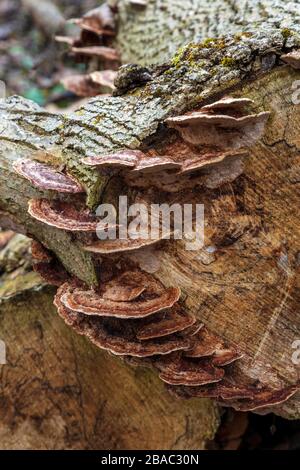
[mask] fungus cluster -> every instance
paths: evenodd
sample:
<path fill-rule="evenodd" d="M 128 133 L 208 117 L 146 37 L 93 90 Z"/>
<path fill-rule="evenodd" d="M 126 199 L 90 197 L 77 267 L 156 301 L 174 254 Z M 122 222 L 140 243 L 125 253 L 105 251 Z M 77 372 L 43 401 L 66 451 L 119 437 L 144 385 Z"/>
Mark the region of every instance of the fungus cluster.
<path fill-rule="evenodd" d="M 95 72 L 78 75 L 79 74 L 67 76 L 62 79 L 62 83 L 66 88 L 79 96 L 85 97 L 94 96 L 112 91 L 115 72 L 119 65 L 120 59 L 118 53 L 112 44 L 116 31 L 115 10 L 106 3 L 88 12 L 81 18 L 74 18 L 67 21 L 77 25 L 80 29 L 80 36 L 76 38 L 65 36 L 56 36 L 57 41 L 66 44 L 69 48 L 71 54 L 74 55 L 79 62 L 86 62 L 92 59 L 97 61 L 99 70 Z"/>
<path fill-rule="evenodd" d="M 199 185 L 204 187 L 213 188 L 234 180 L 243 172 L 243 160 L 249 153 L 248 148 L 254 144 L 261 138 L 270 113 L 266 112 L 249 114 L 246 108 L 253 103 L 251 99 L 226 97 L 213 103 L 204 106 L 198 111 L 189 112 L 185 115 L 167 118 L 165 122 L 168 127 L 176 130 L 180 135 L 175 144 L 171 142 L 159 153 L 153 150 L 127 150 L 85 158 L 82 163 L 101 169 L 106 168 L 119 171 L 124 178 L 127 185 L 142 188 L 155 187 L 168 192 L 176 192 Z"/>

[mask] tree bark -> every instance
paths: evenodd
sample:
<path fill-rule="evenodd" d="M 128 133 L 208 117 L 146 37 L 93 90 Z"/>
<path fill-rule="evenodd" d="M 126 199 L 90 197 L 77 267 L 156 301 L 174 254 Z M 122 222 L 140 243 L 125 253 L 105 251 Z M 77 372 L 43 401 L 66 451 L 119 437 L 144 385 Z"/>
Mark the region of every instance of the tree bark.
<path fill-rule="evenodd" d="M 137 10 L 127 1 L 119 1 L 119 30 L 115 44 L 121 51 L 123 60 L 143 64 L 166 62 L 162 65 L 149 68 L 150 79 L 143 85 L 138 71 L 129 66 L 120 70 L 115 97 L 92 99 L 72 116 L 57 116 L 44 111 L 26 100 L 13 97 L 1 105 L 0 162 L 1 174 L 0 207 L 2 211 L 2 222 L 24 231 L 40 241 L 55 254 L 69 272 L 91 286 L 98 284 L 95 257 L 82 248 L 83 240 L 63 230 L 52 228 L 34 220 L 27 213 L 28 199 L 35 197 L 55 198 L 55 193 L 39 191 L 13 171 L 12 164 L 17 159 L 26 157 L 64 166 L 84 186 L 87 195 L 86 204 L 92 211 L 100 202 L 113 202 L 119 193 L 136 197 L 136 190 L 128 186 L 122 177 L 112 177 L 83 165 L 82 159 L 125 149 L 139 149 L 151 155 L 168 155 L 167 151 L 182 143 L 178 132 L 169 129 L 165 123 L 166 119 L 199 109 L 225 95 L 254 99 L 253 112 L 269 111 L 271 115 L 262 138 L 252 147 L 241 175 L 213 189 L 201 186 L 168 197 L 168 202 L 200 202 L 205 204 L 206 222 L 205 247 L 197 252 L 187 252 L 180 242 L 168 241 L 153 254 L 160 266 L 154 275 L 165 285 L 180 286 L 185 298 L 185 307 L 225 340 L 239 345 L 245 356 L 232 367 L 232 373 L 274 388 L 283 388 L 298 381 L 298 366 L 292 363 L 293 343 L 299 336 L 299 290 L 297 274 L 299 269 L 299 223 L 296 213 L 299 176 L 299 105 L 293 103 L 294 83 L 300 79 L 300 72 L 284 64 L 279 57 L 299 47 L 298 2 L 290 2 L 288 12 L 283 2 L 252 2 L 250 8 L 247 2 L 217 2 L 203 6 L 203 2 L 189 2 L 190 9 L 183 10 L 177 1 L 150 1 L 146 9 Z M 273 410 L 286 417 L 299 417 L 299 395 L 294 395 L 289 401 Z M 149 204 L 154 198 L 154 192 L 141 189 L 140 194 Z M 155 190 L 155 202 L 165 202 L 165 193 Z M 214 247 L 214 255 L 207 256 L 206 247 Z M 212 39 L 226 32 L 232 33 L 225 37 Z M 187 11 L 196 13 L 187 20 Z M 134 260 L 142 264 L 140 253 Z M 180 50 L 170 59 L 178 45 Z M 145 42 L 156 45 L 148 47 Z"/>

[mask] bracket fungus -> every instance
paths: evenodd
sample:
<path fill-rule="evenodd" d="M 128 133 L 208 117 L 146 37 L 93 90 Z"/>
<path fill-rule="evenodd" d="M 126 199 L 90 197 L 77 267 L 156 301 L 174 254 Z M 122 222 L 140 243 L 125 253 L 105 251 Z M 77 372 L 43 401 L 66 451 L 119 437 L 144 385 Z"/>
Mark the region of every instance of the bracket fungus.
<path fill-rule="evenodd" d="M 72 46 L 70 51 L 76 54 L 98 57 L 111 61 L 118 61 L 119 59 L 119 55 L 117 51 L 113 48 L 104 46 L 92 46 L 78 47 Z"/>
<path fill-rule="evenodd" d="M 220 148 L 227 149 L 229 148 L 236 149 L 246 146 L 252 146 L 258 139 L 262 137 L 265 125 L 270 115 L 270 112 L 261 112 L 257 114 L 253 114 L 237 117 L 227 114 L 215 114 L 205 113 L 201 110 L 196 111 L 180 116 L 168 118 L 166 122 L 169 126 L 174 128 L 179 131 L 183 139 L 187 142 L 194 145 L 214 145 Z"/>
<path fill-rule="evenodd" d="M 62 296 L 62 302 L 68 309 L 86 314 L 86 315 L 107 316 L 122 318 L 141 318 L 171 307 L 177 302 L 180 296 L 180 288 L 168 288 L 159 295 L 153 298 L 147 298 L 147 289 L 145 292 L 145 299 L 137 299 L 133 302 L 112 301 L 105 298 L 93 291 L 69 288 L 71 289 Z"/>
<path fill-rule="evenodd" d="M 80 210 L 69 203 L 63 202 L 58 200 L 50 201 L 46 199 L 30 199 L 28 205 L 28 213 L 35 219 L 45 224 L 64 230 L 74 232 L 94 232 L 102 230 L 104 231 L 112 227 L 101 223 L 88 209 Z"/>
<path fill-rule="evenodd" d="M 81 75 L 77 74 L 64 77 L 61 82 L 65 88 L 78 96 L 89 97 L 96 96 L 105 92 L 111 91 L 114 89 L 114 85 L 113 85 L 116 74 L 116 72 L 112 70 L 103 70 Z"/>
<path fill-rule="evenodd" d="M 193 336 L 192 345 L 191 349 L 186 352 L 185 356 L 192 358 L 199 358 L 203 357 L 212 356 L 212 363 L 217 366 L 223 366 L 233 362 L 243 356 L 234 346 L 229 347 L 225 343 L 221 338 L 216 335 L 212 333 L 204 326 L 198 333 Z"/>
<path fill-rule="evenodd" d="M 116 27 L 115 20 L 114 12 L 106 2 L 104 4 L 87 12 L 82 18 L 76 18 L 68 20 L 68 22 L 76 24 L 82 28 L 82 29 L 90 31 L 100 35 L 114 36 Z"/>
<path fill-rule="evenodd" d="M 86 336 L 96 345 L 117 355 L 121 355 L 139 357 L 147 357 L 168 354 L 175 351 L 189 348 L 189 343 L 188 339 L 175 335 L 169 335 L 168 337 L 161 339 L 145 340 L 143 341 L 137 338 L 136 333 L 138 326 L 137 322 L 144 320 L 124 320 L 116 318 L 93 316 L 88 316 L 76 311 L 68 309 L 62 301 L 69 288 L 69 284 L 63 284 L 58 290 L 54 301 L 60 315 L 68 325 L 72 326 L 78 333 Z"/>
<path fill-rule="evenodd" d="M 132 168 L 136 166 L 140 158 L 142 158 L 144 154 L 138 150 L 124 150 L 117 152 L 98 156 L 88 157 L 82 160 L 82 164 L 83 163 L 90 166 L 101 167 L 118 167 L 116 168 L 128 167 Z"/>
<path fill-rule="evenodd" d="M 142 340 L 146 340 L 170 335 L 171 334 L 180 332 L 185 331 L 196 323 L 196 319 L 193 315 L 189 314 L 183 309 L 179 305 L 174 305 L 171 309 L 165 310 L 156 314 L 153 318 L 149 317 L 148 321 L 145 321 L 143 326 L 137 331 L 137 338 Z"/>
<path fill-rule="evenodd" d="M 171 385 L 176 385 L 197 386 L 220 381 L 224 376 L 225 372 L 222 368 L 218 368 L 213 365 L 210 360 L 204 359 L 193 359 L 193 360 L 186 358 L 179 353 L 173 353 L 173 354 L 157 360 L 155 364 L 160 371 L 159 376 L 163 381 Z"/>
<path fill-rule="evenodd" d="M 254 103 L 250 98 L 237 98 L 228 96 L 212 103 L 205 105 L 197 111 L 193 111 L 181 116 L 167 118 L 165 122 L 167 126 L 176 129 L 182 138 L 166 145 L 165 149 L 160 149 L 160 154 L 153 149 L 146 151 L 125 149 L 118 152 L 83 159 L 82 163 L 100 168 L 117 168 L 121 173 L 127 185 L 140 188 L 154 187 L 170 193 L 176 192 L 199 185 L 212 189 L 234 180 L 244 171 L 243 160 L 249 155 L 249 148 L 262 137 L 265 126 L 270 114 L 269 112 L 261 112 L 257 114 L 249 114 L 246 108 Z"/>
<path fill-rule="evenodd" d="M 48 165 L 40 162 L 27 159 L 23 159 L 14 163 L 13 168 L 18 174 L 28 180 L 36 187 L 43 190 L 51 190 L 64 193 L 80 193 L 84 192 L 83 187 L 72 177 L 63 173 Z"/>
<path fill-rule="evenodd" d="M 298 70 L 300 69 L 300 50 L 295 50 L 287 54 L 282 55 L 281 58 L 281 59 L 295 69 Z"/>

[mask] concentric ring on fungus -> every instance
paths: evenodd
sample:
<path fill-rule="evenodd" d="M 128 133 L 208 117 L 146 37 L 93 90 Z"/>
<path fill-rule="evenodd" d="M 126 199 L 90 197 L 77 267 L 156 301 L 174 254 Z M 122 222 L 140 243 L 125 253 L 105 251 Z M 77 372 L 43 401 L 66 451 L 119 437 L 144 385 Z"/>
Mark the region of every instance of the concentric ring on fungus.
<path fill-rule="evenodd" d="M 189 348 L 189 340 L 180 336 L 175 334 L 161 339 L 142 341 L 136 338 L 136 327 L 137 321 L 123 320 L 112 318 L 93 316 L 87 316 L 81 313 L 72 311 L 65 307 L 61 300 L 70 286 L 64 283 L 58 290 L 54 302 L 59 314 L 69 326 L 72 326 L 77 333 L 86 336 L 99 348 L 107 350 L 116 355 L 127 355 L 139 357 L 148 357 L 158 355 L 164 355 L 176 351 Z"/>
<path fill-rule="evenodd" d="M 62 300 L 63 303 L 68 309 L 88 315 L 107 316 L 121 318 L 142 318 L 152 314 L 171 307 L 179 300 L 180 294 L 180 289 L 176 287 L 171 287 L 166 289 L 158 295 L 148 298 L 146 293 L 144 299 L 140 299 L 130 302 L 117 302 L 106 299 L 92 290 L 83 290 L 69 286 L 68 291 L 63 295 Z"/>
<path fill-rule="evenodd" d="M 191 349 L 185 352 L 186 357 L 194 358 L 198 358 L 212 356 L 211 363 L 216 366 L 224 366 L 229 364 L 235 361 L 243 356 L 234 346 L 228 346 L 221 337 L 211 332 L 204 326 L 199 332 L 194 335 L 191 341 L 192 346 Z"/>
<path fill-rule="evenodd" d="M 101 225 L 101 222 L 96 220 L 95 216 L 85 209 L 80 211 L 68 203 L 59 201 L 50 201 L 46 199 L 30 199 L 28 205 L 28 213 L 35 219 L 48 225 L 68 231 L 89 232 L 95 232 L 101 230 L 105 231 L 109 228 L 113 228 L 116 226 L 109 226 L 106 224 Z"/>
<path fill-rule="evenodd" d="M 159 358 L 155 363 L 155 365 L 160 371 L 159 376 L 163 381 L 171 385 L 177 385 L 196 386 L 221 381 L 225 374 L 224 370 L 213 365 L 210 360 L 205 358 L 195 359 L 186 358 L 179 353 L 173 353 L 163 358 Z"/>
<path fill-rule="evenodd" d="M 76 181 L 72 177 L 65 174 L 46 164 L 28 159 L 24 159 L 16 161 L 13 165 L 14 170 L 20 175 L 28 180 L 36 187 L 43 190 L 51 190 L 64 193 L 80 193 L 84 192 L 83 187 Z"/>

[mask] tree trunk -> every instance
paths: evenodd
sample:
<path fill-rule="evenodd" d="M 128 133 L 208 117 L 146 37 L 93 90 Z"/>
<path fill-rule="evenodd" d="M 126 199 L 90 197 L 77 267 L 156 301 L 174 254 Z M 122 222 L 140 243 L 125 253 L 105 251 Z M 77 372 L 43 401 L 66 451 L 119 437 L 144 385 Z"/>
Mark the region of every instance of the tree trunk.
<path fill-rule="evenodd" d="M 56 255 L 68 272 L 85 283 L 87 289 L 105 278 L 105 269 L 113 270 L 119 261 L 138 265 L 141 270 L 149 270 L 149 255 L 156 268 L 152 275 L 166 286 L 179 286 L 183 294 L 181 300 L 186 311 L 194 315 L 227 344 L 237 346 L 244 356 L 226 368 L 227 374 L 238 386 L 267 388 L 269 398 L 259 403 L 242 395 L 229 401 L 215 391 L 190 387 L 173 387 L 180 395 L 215 396 L 221 404 L 243 409 L 271 410 L 288 418 L 299 417 L 298 366 L 292 362 L 294 340 L 299 339 L 299 290 L 297 274 L 299 270 L 299 223 L 296 213 L 299 177 L 299 106 L 294 98 L 299 73 L 280 59 L 300 47 L 297 2 L 290 2 L 288 12 L 283 2 L 252 2 L 250 8 L 248 2 L 217 2 L 203 6 L 203 2 L 188 2 L 192 8 L 183 10 L 178 1 L 153 1 L 145 8 L 137 8 L 127 1 L 119 1 L 119 28 L 115 43 L 121 52 L 123 61 L 137 62 L 143 66 L 155 62 L 165 64 L 149 68 L 126 66 L 119 71 L 115 96 L 92 99 L 72 116 L 58 116 L 46 112 L 26 100 L 14 97 L 1 104 L 0 162 L 1 174 L 0 207 L 2 211 L 1 223 L 28 234 L 38 240 Z M 126 194 L 131 201 L 192 203 L 203 203 L 205 208 L 205 245 L 197 251 L 187 251 L 181 241 L 167 240 L 153 249 L 144 248 L 116 256 L 102 257 L 84 249 L 85 237 L 37 221 L 27 213 L 28 200 L 33 198 L 62 199 L 70 203 L 75 200 L 52 191 L 42 191 L 15 173 L 12 163 L 22 158 L 44 161 L 53 166 L 62 166 L 82 184 L 86 192 L 86 205 L 92 212 L 100 202 L 114 202 L 118 195 Z M 170 118 L 200 109 L 227 95 L 254 100 L 248 112 L 258 117 L 261 112 L 270 112 L 262 138 L 257 126 L 251 134 L 251 139 L 240 146 L 246 153 L 218 163 L 213 158 L 204 168 L 200 164 L 191 181 L 187 176 L 178 176 L 175 182 L 179 189 L 175 193 L 160 182 L 163 172 L 140 184 L 124 171 L 117 174 L 87 166 L 82 160 L 114 153 L 126 149 L 141 150 L 147 158 L 170 155 L 180 164 L 189 159 L 197 161 L 209 152 L 216 156 L 227 136 L 218 127 L 216 142 L 210 146 L 197 135 L 197 141 L 191 142 L 178 123 L 174 127 Z M 278 399 L 277 390 L 283 391 L 284 398 Z M 218 37 L 225 32 L 232 33 L 225 37 Z M 235 145 L 229 145 L 232 156 Z M 99 261 L 103 269 L 99 274 Z M 178 52 L 169 58 L 180 45 Z"/>

